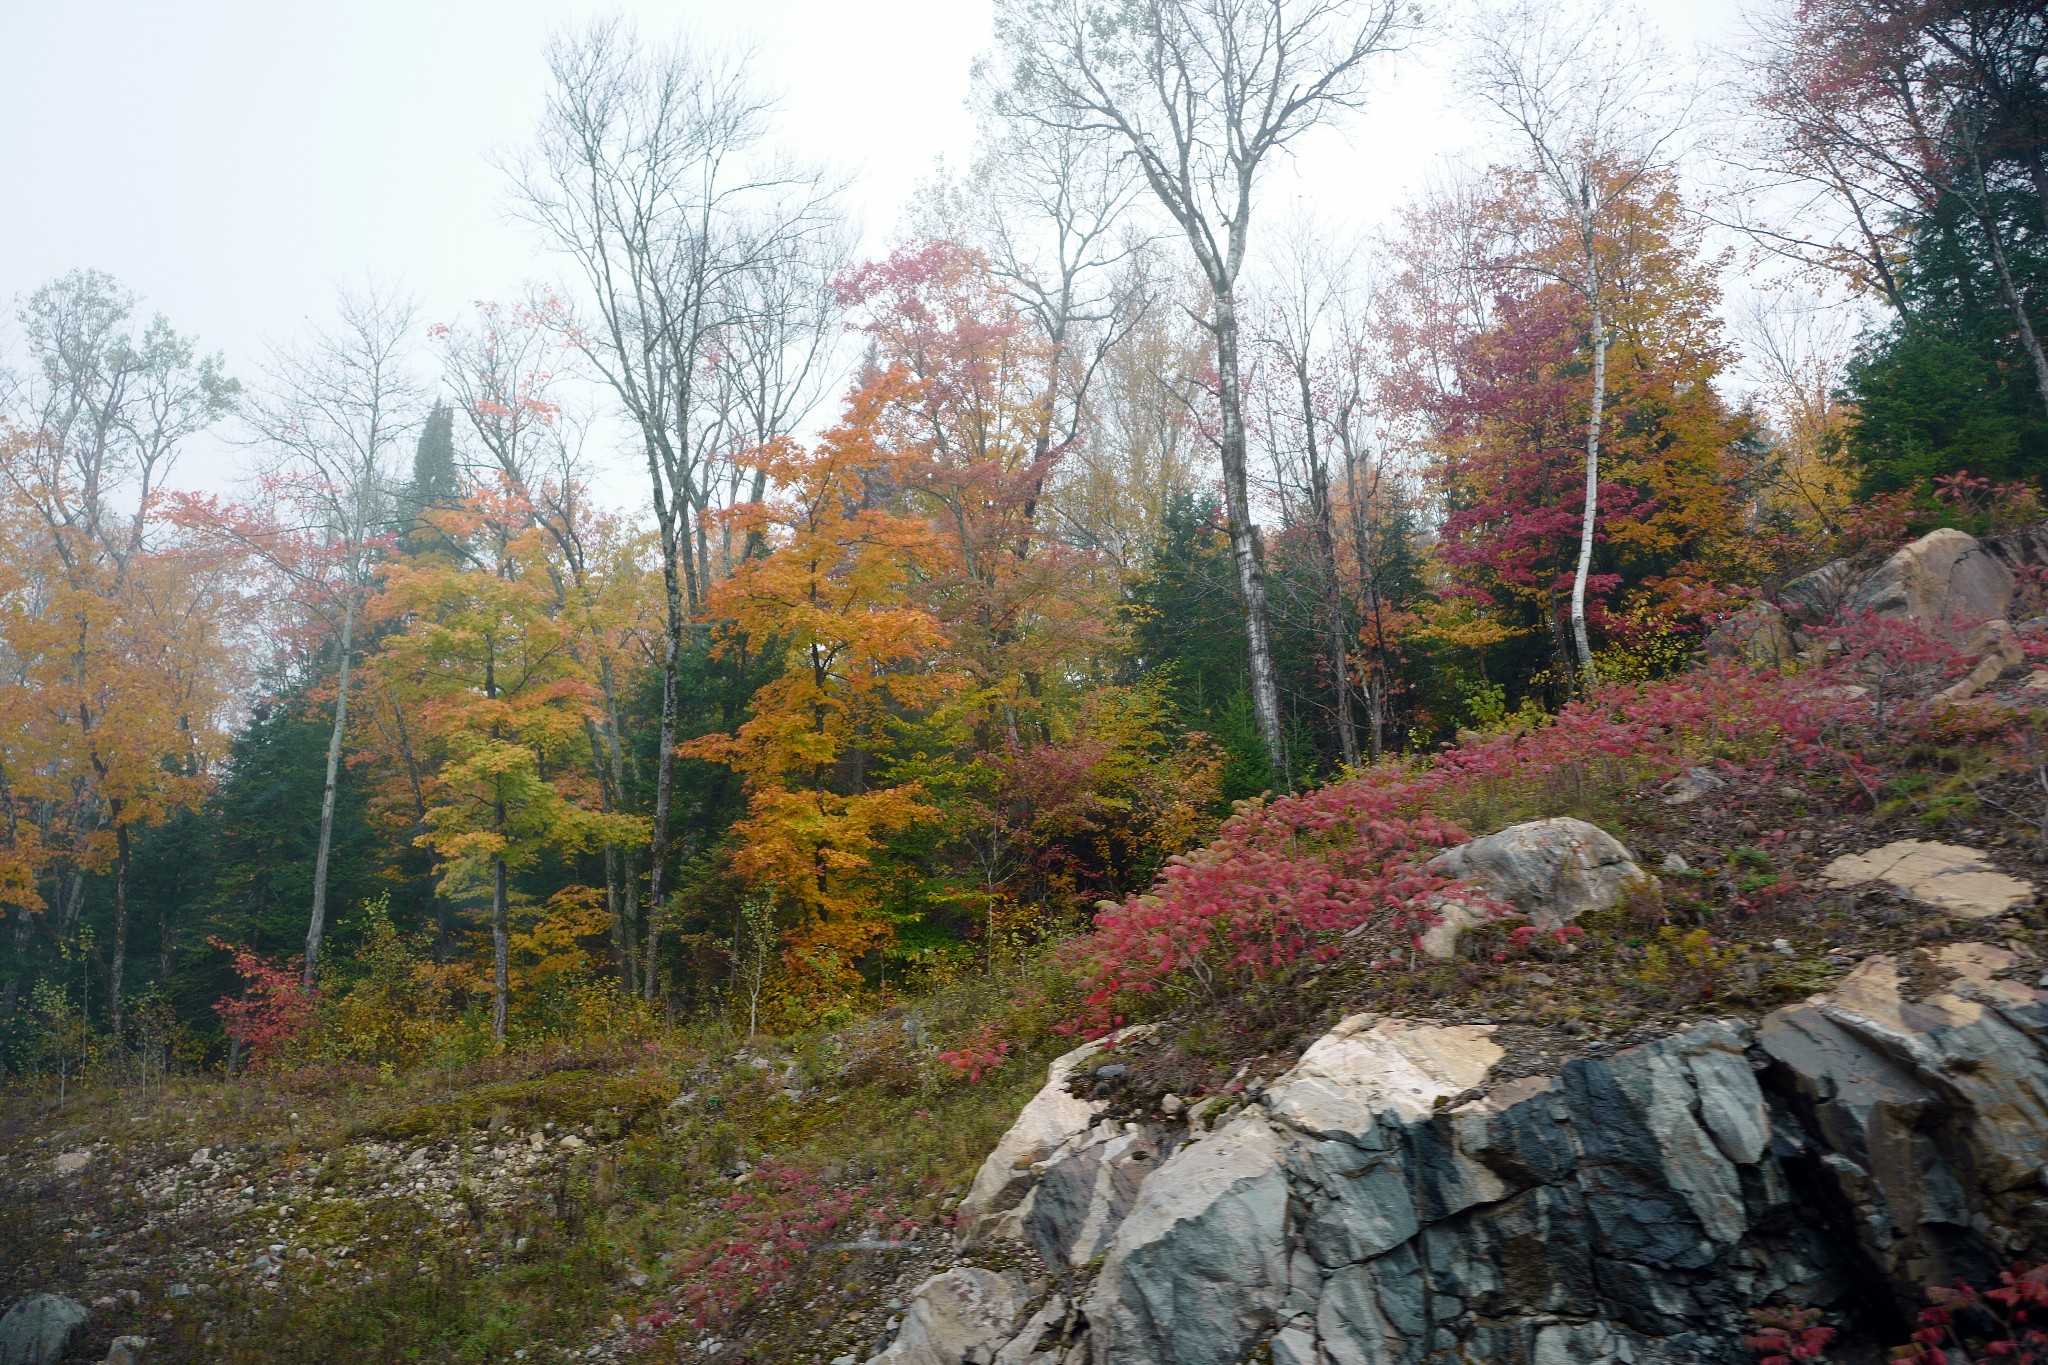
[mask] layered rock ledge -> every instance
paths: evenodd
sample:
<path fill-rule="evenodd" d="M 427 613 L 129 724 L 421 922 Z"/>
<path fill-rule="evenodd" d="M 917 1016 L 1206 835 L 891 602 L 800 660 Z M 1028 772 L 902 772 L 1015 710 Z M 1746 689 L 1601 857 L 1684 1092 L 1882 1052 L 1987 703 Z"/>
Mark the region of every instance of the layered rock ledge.
<path fill-rule="evenodd" d="M 1093 1048 L 1063 1058 L 1018 1140 L 998 1148 L 962 1215 L 967 1243 L 1026 1241 L 1051 1271 L 1017 1295 L 1006 1326 L 979 1318 L 971 1339 L 923 1332 L 916 1359 L 1066 1365 L 1220 1365 L 1261 1355 L 1281 1365 L 1393 1365 L 1410 1362 L 1747 1362 L 1753 1308 L 1819 1305 L 1844 1320 L 1851 1340 L 1901 1341 L 1927 1284 L 1988 1277 L 2010 1260 L 2048 1251 L 2048 994 L 2012 977 L 2019 959 L 2002 947 L 1966 942 L 1907 963 L 1886 955 L 1865 960 L 1835 989 L 1756 1020 L 1706 1020 L 1641 1047 L 1569 1061 L 1556 1074 L 1489 1082 L 1502 1053 L 1488 1027 L 1355 1015 L 1332 1029 L 1271 1085 L 1218 1115 L 1193 1110 L 1170 1123 L 1119 1123 L 1066 1088 Z"/>

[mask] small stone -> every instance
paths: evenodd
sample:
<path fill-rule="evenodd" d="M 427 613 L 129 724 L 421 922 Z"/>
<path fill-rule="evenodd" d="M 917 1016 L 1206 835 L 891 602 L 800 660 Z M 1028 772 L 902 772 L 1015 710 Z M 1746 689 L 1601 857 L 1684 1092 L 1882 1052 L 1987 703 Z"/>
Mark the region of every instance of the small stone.
<path fill-rule="evenodd" d="M 586 1145 L 583 1139 L 573 1134 L 568 1134 L 563 1136 L 558 1140 L 561 1147 L 568 1149 L 580 1149 Z"/>
<path fill-rule="evenodd" d="M 1690 804 L 1727 785 L 1727 781 L 1708 768 L 1695 766 L 1663 786 L 1664 804 L 1674 806 Z"/>
<path fill-rule="evenodd" d="M 190 1159 L 189 1164 L 196 1166 L 204 1164 L 208 1161 L 211 1155 L 211 1149 L 207 1147 L 201 1147 L 194 1152 Z"/>
<path fill-rule="evenodd" d="M 1115 1079 L 1127 1074 L 1128 1068 L 1125 1064 L 1117 1063 L 1111 1063 L 1096 1068 L 1093 1074 L 1099 1079 L 1108 1080 Z"/>
<path fill-rule="evenodd" d="M 1160 1102 L 1160 1111 L 1170 1117 L 1180 1114 L 1186 1106 L 1184 1101 L 1178 1096 L 1174 1094 L 1167 1094 Z"/>
<path fill-rule="evenodd" d="M 687 1108 L 698 1100 L 697 1092 L 691 1091 L 679 1094 L 670 1102 L 668 1107 L 672 1110 Z"/>
<path fill-rule="evenodd" d="M 136 1335 L 125 1335 L 114 1338 L 102 1365 L 139 1365 L 142 1355 L 148 1344 L 148 1338 Z"/>
<path fill-rule="evenodd" d="M 1771 940 L 1771 948 L 1781 955 L 1789 957 L 1796 956 L 1796 951 L 1788 940 L 1781 937 Z"/>
<path fill-rule="evenodd" d="M 91 1162 L 92 1154 L 89 1149 L 80 1149 L 62 1153 L 54 1159 L 53 1166 L 56 1173 L 61 1176 L 72 1175 L 81 1171 Z"/>
<path fill-rule="evenodd" d="M 166 1292 L 167 1297 L 174 1299 L 180 1299 L 190 1297 L 193 1291 L 190 1283 L 178 1283 L 170 1286 Z"/>
<path fill-rule="evenodd" d="M 1660 870 L 1667 873 L 1676 874 L 1682 874 L 1690 871 L 1689 865 L 1682 855 L 1674 851 L 1666 854 L 1660 864 Z"/>

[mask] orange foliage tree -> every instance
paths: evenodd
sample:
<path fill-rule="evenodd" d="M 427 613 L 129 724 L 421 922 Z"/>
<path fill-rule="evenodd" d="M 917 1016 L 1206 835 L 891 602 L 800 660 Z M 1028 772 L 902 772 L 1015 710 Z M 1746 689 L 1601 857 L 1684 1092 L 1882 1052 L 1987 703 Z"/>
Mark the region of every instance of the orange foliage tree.
<path fill-rule="evenodd" d="M 720 649 L 771 651 L 781 668 L 753 697 L 751 717 L 732 734 L 705 736 L 685 744 L 684 753 L 725 763 L 744 776 L 748 807 L 732 830 L 732 868 L 749 882 L 773 890 L 797 916 L 784 962 L 785 981 L 802 1006 L 819 1007 L 858 984 L 854 961 L 886 937 L 869 862 L 885 838 L 938 815 L 916 783 L 888 780 L 891 735 L 897 716 L 921 710 L 961 687 L 963 678 L 943 664 L 946 630 L 919 596 L 920 583 L 949 567 L 946 553 L 923 518 L 902 515 L 900 482 L 911 461 L 879 438 L 885 413 L 910 393 L 903 375 L 891 372 L 854 394 L 844 420 L 808 450 L 785 440 L 760 452 L 775 494 L 735 510 L 738 531 L 759 536 L 769 552 L 741 563 L 713 592 L 709 608 L 722 623 Z"/>

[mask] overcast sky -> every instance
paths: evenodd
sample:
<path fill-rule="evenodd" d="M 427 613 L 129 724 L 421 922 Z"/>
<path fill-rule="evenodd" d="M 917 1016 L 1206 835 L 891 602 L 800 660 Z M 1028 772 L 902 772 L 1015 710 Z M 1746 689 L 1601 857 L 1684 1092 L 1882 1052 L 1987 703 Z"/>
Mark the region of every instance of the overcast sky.
<path fill-rule="evenodd" d="M 268 346 L 326 318 L 336 285 L 374 275 L 417 294 L 429 319 L 449 319 L 472 298 L 506 297 L 556 270 L 524 228 L 505 219 L 505 185 L 491 154 L 526 142 L 544 99 L 541 46 L 552 31 L 623 9 L 652 37 L 683 31 L 753 43 L 762 82 L 782 93 L 784 142 L 852 177 L 851 202 L 874 249 L 885 242 L 908 195 L 941 158 L 963 162 L 974 132 L 964 105 L 973 60 L 989 43 L 990 0 L 546 0 L 0 0 L 0 47 L 11 59 L 0 93 L 0 300 L 9 301 L 75 266 L 108 270 L 252 381 Z M 1447 154 L 1481 137 L 1450 96 L 1443 47 L 1389 65 L 1385 90 L 1361 117 L 1310 145 L 1297 168 L 1273 185 L 1273 222 L 1299 200 L 1333 223 L 1377 220 Z M 1651 0 L 1647 8 L 1679 55 L 1730 34 L 1737 0 Z M 217 485 L 227 475 L 230 456 L 195 451 L 184 480 Z"/>

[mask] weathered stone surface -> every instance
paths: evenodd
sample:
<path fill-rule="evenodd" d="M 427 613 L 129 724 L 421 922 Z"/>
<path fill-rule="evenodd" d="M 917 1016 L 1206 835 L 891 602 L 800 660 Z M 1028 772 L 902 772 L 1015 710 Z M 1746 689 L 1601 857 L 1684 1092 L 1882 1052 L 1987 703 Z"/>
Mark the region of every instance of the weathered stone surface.
<path fill-rule="evenodd" d="M 1382 1122 L 1418 1119 L 1431 1114 L 1441 1100 L 1479 1085 L 1504 1054 L 1491 1038 L 1493 1028 L 1483 1025 L 1432 1026 L 1357 1014 L 1339 1023 L 1307 1050 L 1295 1065 L 1272 1085 L 1265 1099 L 1270 1111 L 1293 1130 L 1319 1138 L 1335 1138 L 1369 1150 L 1380 1147 Z"/>
<path fill-rule="evenodd" d="M 1285 1241 L 1289 1196 L 1281 1139 L 1262 1112 L 1249 1112 L 1172 1156 L 1142 1188 L 1136 1205 L 1119 1227 L 1085 1308 L 1091 1326 L 1092 1358 L 1098 1365 L 1232 1365 L 1274 1327 L 1289 1281 Z"/>
<path fill-rule="evenodd" d="M 1690 804 L 1727 786 L 1727 781 L 1708 768 L 1695 765 L 1663 786 L 1664 803 L 1671 806 Z"/>
<path fill-rule="evenodd" d="M 1286 1365 L 1436 1365 L 1456 1361 L 1737 1365 L 1753 1358 L 1739 1340 L 1759 1305 L 1823 1306 L 1857 1348 L 1893 1344 L 1930 1283 L 1990 1277 L 2002 1264 L 2048 1256 L 2048 993 L 2030 987 L 2040 965 L 1993 943 L 1948 943 L 1926 957 L 1910 991 L 1894 959 L 1869 958 L 1831 991 L 1751 1023 L 1712 1020 L 1640 1047 L 1570 1061 L 1557 1073 L 1489 1083 L 1502 1054 L 1491 1027 L 1356 1016 L 1333 1029 L 1217 1132 L 1099 1126 L 1045 1161 L 1036 1226 L 1061 1228 L 1043 1250 L 1080 1275 L 1078 1314 L 1044 1314 L 1014 1331 L 1000 1358 L 1024 1365 L 1225 1365 L 1260 1347 Z M 1081 1250 L 1114 1207 L 1129 1201 L 1091 1286 Z M 1150 1144 L 1167 1157 L 1106 1176 L 1118 1158 Z"/>
<path fill-rule="evenodd" d="M 114 1339 L 101 1365 L 140 1365 L 148 1343 L 148 1338 L 135 1335 L 123 1335 Z"/>
<path fill-rule="evenodd" d="M 1115 1231 L 1134 1203 L 1140 1186 L 1158 1164 L 1161 1154 L 1158 1134 L 1139 1126 L 1102 1125 L 1070 1140 L 1046 1159 L 1044 1173 L 1032 1194 L 1030 1208 L 1020 1220 L 1021 1231 L 1050 1266 L 1084 1266 L 1106 1249 Z"/>
<path fill-rule="evenodd" d="M 1778 593 L 1778 602 L 1790 623 L 1804 625 L 1833 620 L 1856 589 L 1858 579 L 1853 566 L 1848 559 L 1838 559 L 1785 585 Z"/>
<path fill-rule="evenodd" d="M 1783 609 L 1772 603 L 1760 602 L 1752 605 L 1715 628 L 1704 643 L 1708 657 L 1739 659 L 1755 668 L 1789 669 L 1798 662 L 1799 647 Z"/>
<path fill-rule="evenodd" d="M 905 1312 L 899 1334 L 886 1350 L 871 1358 L 869 1365 L 963 1365 L 972 1358 L 991 1360 L 1000 1346 L 1017 1332 L 1018 1322 L 1028 1298 L 1023 1277 L 1014 1271 L 999 1273 L 966 1265 L 932 1277 L 918 1287 Z"/>
<path fill-rule="evenodd" d="M 1562 817 L 1519 824 L 1449 850 L 1431 861 L 1429 867 L 1443 875 L 1475 880 L 1495 895 L 1517 907 L 1537 926 L 1549 929 L 1570 922 L 1586 912 L 1614 905 L 1626 886 L 1645 877 L 1627 848 L 1605 831 L 1585 821 Z"/>
<path fill-rule="evenodd" d="M 2032 900 L 2035 889 L 2031 884 L 1996 871 L 1980 853 L 1964 847 L 1920 840 L 1901 840 L 1864 853 L 1838 856 L 1821 871 L 1824 880 L 1835 887 L 1851 887 L 1880 880 L 1915 900 L 1965 919 L 1993 918 Z"/>
<path fill-rule="evenodd" d="M 89 1312 L 84 1306 L 62 1295 L 39 1293 L 30 1295 L 14 1305 L 0 1321 L 0 1365 L 53 1365 L 63 1356 L 73 1337 L 89 1318 Z"/>
<path fill-rule="evenodd" d="M 1927 627 L 1960 621 L 1973 625 L 2004 615 L 2014 589 L 2014 574 L 1968 533 L 1942 527 L 1901 548 L 1857 586 L 1844 605 L 1848 612 L 1872 611 L 1879 615 L 1904 617 Z"/>

